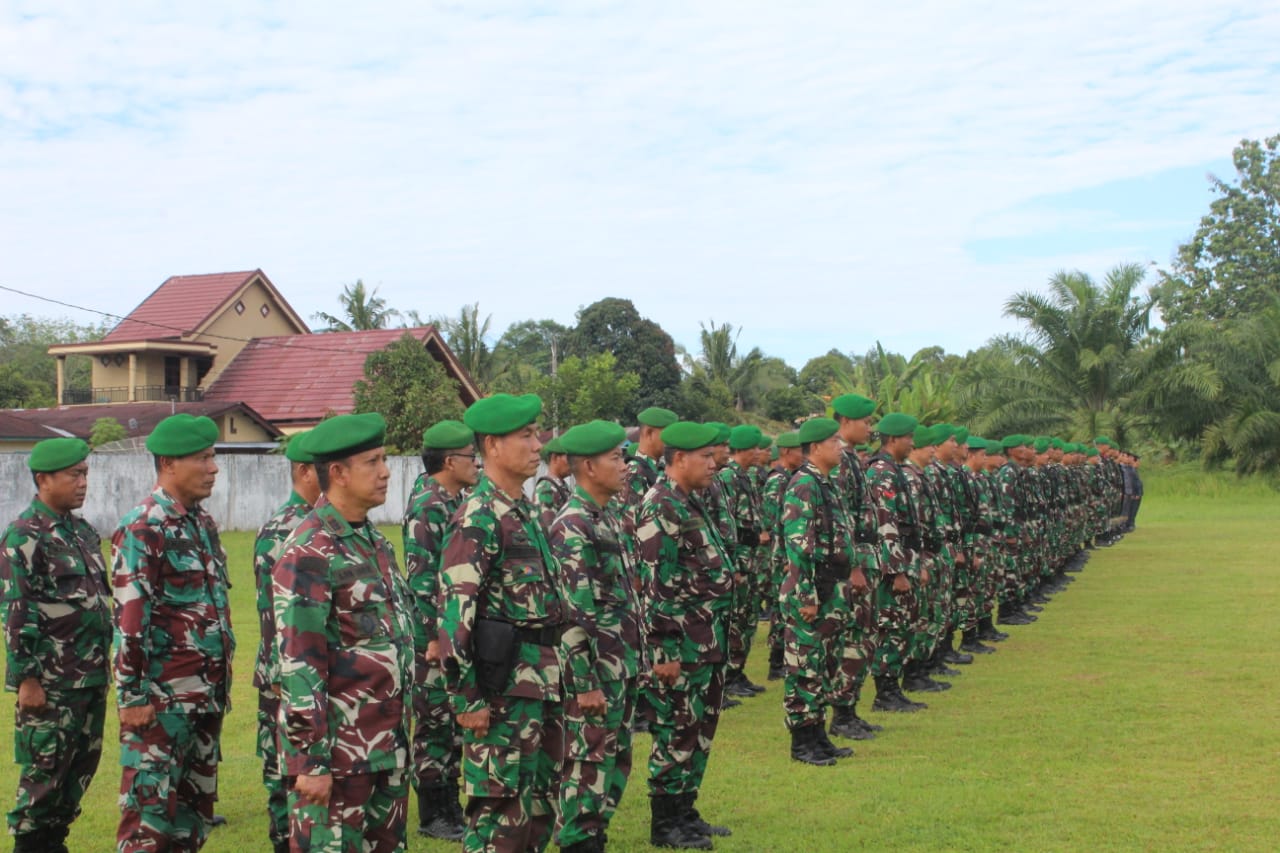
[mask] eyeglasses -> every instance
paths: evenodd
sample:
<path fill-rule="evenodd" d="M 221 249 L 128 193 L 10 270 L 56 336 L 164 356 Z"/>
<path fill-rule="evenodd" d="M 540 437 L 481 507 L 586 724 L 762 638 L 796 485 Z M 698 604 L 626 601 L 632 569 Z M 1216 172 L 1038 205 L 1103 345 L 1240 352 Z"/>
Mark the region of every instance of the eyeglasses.
<path fill-rule="evenodd" d="M 446 455 L 446 458 L 451 457 L 466 458 L 474 461 L 477 457 L 477 454 L 470 454 L 452 453 Z"/>

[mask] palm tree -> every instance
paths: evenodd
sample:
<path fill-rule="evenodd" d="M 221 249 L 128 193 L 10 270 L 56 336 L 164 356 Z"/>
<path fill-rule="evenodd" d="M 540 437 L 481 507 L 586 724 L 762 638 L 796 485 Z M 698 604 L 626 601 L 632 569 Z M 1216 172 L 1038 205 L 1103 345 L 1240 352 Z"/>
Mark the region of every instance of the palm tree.
<path fill-rule="evenodd" d="M 488 314 L 482 321 L 478 315 L 479 302 L 462 307 L 458 318 L 436 318 L 436 324 L 442 330 L 449 346 L 480 389 L 487 392 L 493 380 L 493 354 L 486 341 L 490 332 L 492 316 Z"/>
<path fill-rule="evenodd" d="M 709 381 L 722 383 L 733 397 L 735 410 L 742 412 L 750 400 L 751 387 L 764 361 L 764 356 L 758 347 L 754 347 L 744 355 L 739 354 L 737 344 L 741 331 L 741 326 L 735 331 L 731 324 L 716 325 L 713 320 L 706 325 L 700 324 L 701 355 L 698 359 L 690 362 L 690 369 L 704 372 Z"/>
<path fill-rule="evenodd" d="M 317 312 L 312 318 L 326 324 L 324 331 L 361 331 L 387 328 L 391 319 L 399 315 L 398 311 L 386 307 L 385 300 L 376 296 L 377 287 L 367 291 L 363 281 L 359 279 L 353 284 L 344 286 L 343 291 L 339 298 L 345 320 L 325 312 Z"/>
<path fill-rule="evenodd" d="M 1150 330 L 1151 298 L 1135 295 L 1146 273 L 1140 264 L 1123 264 L 1110 270 L 1101 286 L 1081 271 L 1059 272 L 1050 279 L 1048 296 L 1025 291 L 1007 301 L 1004 314 L 1021 319 L 1030 327 L 1025 337 L 1003 336 L 992 341 L 985 356 L 972 366 L 965 404 L 978 414 L 974 426 L 991 434 L 1016 431 L 1058 433 L 1086 439 L 1105 431 L 1123 441 L 1124 433 L 1140 420 L 1137 410 L 1127 405 L 1126 396 L 1137 386 L 1137 355 Z"/>

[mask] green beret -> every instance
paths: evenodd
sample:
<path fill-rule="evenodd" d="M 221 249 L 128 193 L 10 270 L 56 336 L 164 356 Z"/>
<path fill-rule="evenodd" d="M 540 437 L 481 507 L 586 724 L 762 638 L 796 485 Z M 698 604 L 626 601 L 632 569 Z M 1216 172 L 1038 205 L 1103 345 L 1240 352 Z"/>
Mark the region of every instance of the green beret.
<path fill-rule="evenodd" d="M 913 431 L 913 443 L 916 448 L 928 447 L 933 445 L 933 439 L 937 432 L 936 427 L 928 427 L 921 425 L 917 425 Z"/>
<path fill-rule="evenodd" d="M 835 413 L 850 419 L 859 419 L 867 417 L 874 413 L 877 406 L 876 402 L 864 396 L 850 393 L 836 397 L 832 402 L 832 408 Z"/>
<path fill-rule="evenodd" d="M 774 441 L 770 436 L 762 434 L 761 438 L 757 445 L 757 449 L 769 449 L 773 447 Z"/>
<path fill-rule="evenodd" d="M 46 473 L 58 471 L 76 465 L 85 459 L 91 452 L 90 446 L 80 438 L 50 438 L 39 442 L 32 448 L 28 461 L 28 468 L 35 473 Z"/>
<path fill-rule="evenodd" d="M 661 437 L 665 445 L 680 450 L 694 450 L 723 442 L 719 441 L 720 435 L 719 425 L 711 423 L 701 424 L 690 422 L 678 422 L 663 429 Z"/>
<path fill-rule="evenodd" d="M 561 437 L 557 436 L 550 439 L 547 443 L 543 445 L 540 452 L 544 459 L 554 454 L 562 455 L 566 453 L 562 445 Z"/>
<path fill-rule="evenodd" d="M 588 423 L 574 426 L 565 432 L 558 440 L 563 452 L 576 456 L 594 456 L 614 450 L 626 440 L 626 430 L 616 423 L 602 420 L 595 420 Z"/>
<path fill-rule="evenodd" d="M 1001 441 L 991 440 L 986 441 L 986 450 L 989 455 L 1001 455 L 1004 448 L 1003 447 Z"/>
<path fill-rule="evenodd" d="M 1024 434 L 1013 434 L 1003 437 L 1001 443 L 1002 447 L 1006 449 L 1023 446 L 1029 446 L 1033 443 L 1033 439 L 1029 436 Z"/>
<path fill-rule="evenodd" d="M 933 424 L 934 435 L 933 433 L 934 444 L 941 444 L 953 436 L 956 428 L 953 425 L 945 423 Z"/>
<path fill-rule="evenodd" d="M 452 420 L 443 420 L 425 430 L 422 437 L 422 450 L 452 450 L 466 447 L 474 443 L 474 434 L 472 430 L 460 421 Z"/>
<path fill-rule="evenodd" d="M 1096 457 L 1100 455 L 1099 450 L 1095 447 L 1086 448 L 1085 453 L 1088 457 Z"/>
<path fill-rule="evenodd" d="M 527 394 L 516 396 L 504 393 L 498 393 L 476 401 L 465 412 L 463 418 L 465 424 L 477 433 L 498 436 L 506 435 L 525 427 L 537 420 L 542 410 L 542 400 L 535 394 Z"/>
<path fill-rule="evenodd" d="M 307 430 L 291 435 L 285 446 L 285 457 L 292 462 L 310 464 L 315 462 L 315 456 L 306 448 L 305 437 L 311 430 Z"/>
<path fill-rule="evenodd" d="M 219 438 L 219 431 L 215 422 L 204 416 L 197 417 L 186 413 L 178 413 L 164 419 L 158 423 L 146 440 L 146 447 L 154 456 L 179 457 L 200 452 L 213 446 Z"/>
<path fill-rule="evenodd" d="M 308 433 L 303 448 L 314 456 L 317 462 L 326 462 L 385 446 L 386 423 L 382 414 L 372 413 L 339 415 L 322 421 Z"/>
<path fill-rule="evenodd" d="M 729 439 L 730 449 L 736 451 L 756 448 L 762 436 L 761 430 L 757 426 L 743 424 L 732 428 Z"/>
<path fill-rule="evenodd" d="M 902 413 L 890 413 L 882 417 L 876 427 L 876 431 L 883 436 L 892 437 L 898 437 L 912 434 L 919 421 L 915 417 Z"/>
<path fill-rule="evenodd" d="M 859 452 L 868 453 L 872 452 L 872 445 L 868 444 L 860 444 L 855 446 L 855 450 Z"/>
<path fill-rule="evenodd" d="M 642 410 L 637 416 L 638 424 L 663 429 L 679 420 L 678 415 L 669 409 L 654 406 Z"/>
<path fill-rule="evenodd" d="M 801 445 L 824 441 L 837 433 L 839 426 L 838 422 L 833 419 L 822 417 L 817 417 L 805 421 L 800 427 L 797 434 Z"/>
<path fill-rule="evenodd" d="M 708 425 L 714 427 L 716 430 L 715 440 L 711 443 L 717 445 L 726 444 L 730 441 L 731 433 L 731 429 L 728 425 L 721 422 L 708 422 Z"/>
<path fill-rule="evenodd" d="M 770 461 L 776 461 L 780 456 L 780 449 L 776 446 L 772 446 L 770 454 Z"/>
<path fill-rule="evenodd" d="M 794 431 L 781 434 L 777 439 L 776 443 L 778 448 L 796 448 L 800 446 L 799 433 Z"/>
<path fill-rule="evenodd" d="M 1104 436 L 1100 436 L 1095 438 L 1093 443 L 1096 445 L 1112 447 L 1115 446 L 1110 438 Z"/>
<path fill-rule="evenodd" d="M 1067 446 L 1065 441 L 1063 439 L 1056 437 L 1052 437 L 1049 444 L 1056 450 L 1065 451 Z"/>
<path fill-rule="evenodd" d="M 969 431 L 967 427 L 960 426 L 956 426 L 953 430 L 952 434 L 958 444 L 962 446 L 966 446 L 969 436 Z"/>
<path fill-rule="evenodd" d="M 965 442 L 966 446 L 970 449 L 979 450 L 977 449 L 986 450 L 989 443 L 984 439 L 978 436 L 970 435 Z"/>
<path fill-rule="evenodd" d="M 1050 439 L 1047 437 L 1039 437 L 1034 440 L 1032 447 L 1037 454 L 1043 454 L 1048 451 L 1050 444 Z"/>

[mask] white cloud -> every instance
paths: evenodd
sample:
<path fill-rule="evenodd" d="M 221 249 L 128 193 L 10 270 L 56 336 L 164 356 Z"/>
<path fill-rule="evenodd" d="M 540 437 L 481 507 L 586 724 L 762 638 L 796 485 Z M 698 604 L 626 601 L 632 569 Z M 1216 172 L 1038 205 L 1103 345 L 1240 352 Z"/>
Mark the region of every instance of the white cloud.
<path fill-rule="evenodd" d="M 935 342 L 962 350 L 1011 327 L 998 314 L 1004 298 L 1079 260 L 1097 274 L 1135 248 L 1120 221 L 1115 250 L 1080 255 L 1071 242 L 1072 212 L 1021 212 L 1031 199 L 1222 158 L 1240 138 L 1272 134 L 1280 12 L 1205 4 L 957 4 L 938 1 L 859 11 L 849 3 L 556 3 L 531 16 L 525 3 L 311 5 L 266 9 L 250 3 L 188 9 L 182 4 L 91 6 L 62 17 L 45 17 L 41 3 L 0 16 L 0 184 L 9 203 L 0 214 L 0 283 L 126 311 L 168 275 L 262 266 L 303 314 L 332 307 L 341 284 L 361 276 L 397 307 L 445 314 L 478 299 L 498 329 L 527 316 L 571 320 L 574 309 L 606 295 L 627 295 L 684 343 L 694 343 L 699 319 L 743 324 L 743 340 L 800 362 L 831 347 L 864 351 L 877 338 L 903 351 Z M 980 264 L 963 251 L 968 240 L 1042 233 L 1048 226 L 1064 233 L 1059 257 Z"/>

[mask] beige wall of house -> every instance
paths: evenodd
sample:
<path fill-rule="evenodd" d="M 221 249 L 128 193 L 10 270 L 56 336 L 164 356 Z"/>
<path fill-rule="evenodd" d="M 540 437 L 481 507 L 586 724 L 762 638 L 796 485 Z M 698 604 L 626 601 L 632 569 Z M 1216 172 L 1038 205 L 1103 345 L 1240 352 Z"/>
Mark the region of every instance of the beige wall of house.
<path fill-rule="evenodd" d="M 0 453 L 11 453 L 16 452 L 27 453 L 32 450 L 37 441 L 33 440 L 30 441 L 13 439 L 15 440 L 0 440 Z M 30 482 L 29 477 L 27 482 Z"/>
<path fill-rule="evenodd" d="M 192 337 L 191 341 L 211 344 L 217 347 L 217 353 L 211 369 L 205 376 L 201 384 L 205 388 L 209 387 L 246 344 L 246 340 L 229 340 L 218 335 L 242 339 L 297 334 L 297 330 L 274 296 L 255 278 L 237 299 L 233 299 L 223 312 L 205 329 L 203 334 Z M 237 314 L 235 307 L 237 301 L 243 304 L 244 311 Z M 264 318 L 262 312 L 264 305 L 269 310 Z"/>
<path fill-rule="evenodd" d="M 265 442 L 275 440 L 263 428 L 250 418 L 233 413 L 227 413 L 215 419 L 220 431 L 220 440 L 224 442 Z"/>

